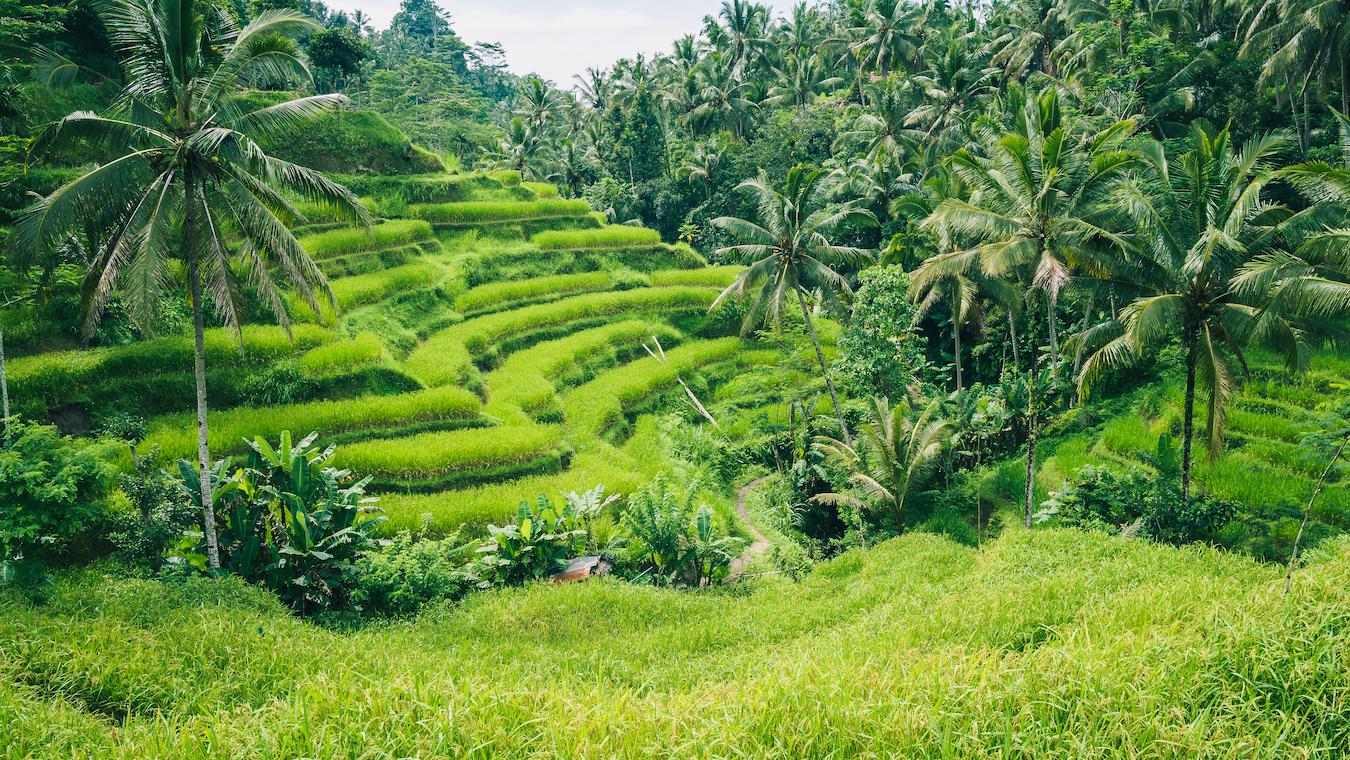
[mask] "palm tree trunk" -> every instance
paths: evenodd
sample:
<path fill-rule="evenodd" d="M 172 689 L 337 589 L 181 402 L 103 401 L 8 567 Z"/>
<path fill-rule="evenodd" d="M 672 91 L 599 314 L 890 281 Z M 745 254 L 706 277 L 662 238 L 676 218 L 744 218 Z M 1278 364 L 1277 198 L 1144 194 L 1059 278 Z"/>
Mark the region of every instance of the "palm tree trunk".
<path fill-rule="evenodd" d="M 1059 361 L 1059 353 L 1055 307 L 1056 297 L 1048 292 L 1046 298 L 1046 315 L 1052 367 L 1051 368 L 1052 373 L 1057 373 Z"/>
<path fill-rule="evenodd" d="M 818 337 L 809 310 L 802 292 L 798 288 L 797 295 L 806 326 L 821 368 L 846 444 L 852 448 L 853 440 L 843 413 L 836 389 L 829 376 L 828 369 Z"/>
<path fill-rule="evenodd" d="M 7 368 L 4 350 L 3 315 L 0 315 L 0 406 L 0 412 L 3 416 L 4 431 L 8 434 L 10 427 L 10 409 L 7 379 Z"/>
<path fill-rule="evenodd" d="M 956 390 L 959 392 L 963 390 L 962 361 L 961 352 L 960 325 L 954 318 L 953 323 L 954 358 Z"/>
<path fill-rule="evenodd" d="M 1090 320 L 1094 304 L 1095 296 L 1090 294 L 1084 310 L 1083 318 L 1079 333 L 1078 346 L 1075 353 L 1074 376 L 1078 375 L 1081 369 L 1086 349 L 1082 336 L 1086 333 L 1090 325 Z"/>
<path fill-rule="evenodd" d="M 1010 309 L 1008 312 L 1008 321 L 1013 364 L 1014 372 L 1020 371 L 1020 358 L 1017 340 L 1017 334 L 1014 314 Z"/>
<path fill-rule="evenodd" d="M 1032 524 L 1032 510 L 1034 498 L 1034 486 L 1035 462 L 1037 439 L 1037 416 L 1035 396 L 1035 390 L 1032 383 L 1028 381 L 1028 443 L 1026 465 L 1026 477 L 1024 495 L 1024 524 L 1029 529 Z M 1033 367 L 1033 376 L 1036 371 Z"/>
<path fill-rule="evenodd" d="M 210 568 L 220 568 L 220 563 L 213 500 L 212 470 L 208 439 L 208 409 L 204 336 L 203 296 L 195 240 L 196 223 L 195 216 L 195 200 L 192 196 L 193 185 L 190 174 L 185 179 L 186 194 L 184 236 L 184 245 L 187 256 L 194 335 L 194 369 L 196 388 L 196 404 L 198 428 L 198 463 L 204 535 Z"/>
<path fill-rule="evenodd" d="M 1197 328 L 1193 325 L 1189 325 L 1186 331 L 1187 371 L 1184 404 L 1184 415 L 1183 426 L 1181 488 L 1183 503 L 1189 503 L 1191 467 L 1192 463 L 1192 441 L 1194 429 L 1194 404 L 1196 377 L 1197 349 Z"/>

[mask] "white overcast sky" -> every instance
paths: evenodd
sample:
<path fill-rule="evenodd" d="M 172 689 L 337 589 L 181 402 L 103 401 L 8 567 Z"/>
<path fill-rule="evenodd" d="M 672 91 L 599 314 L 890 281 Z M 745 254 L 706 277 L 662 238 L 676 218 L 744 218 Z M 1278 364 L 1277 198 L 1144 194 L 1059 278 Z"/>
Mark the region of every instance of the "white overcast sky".
<path fill-rule="evenodd" d="M 511 71 L 520 74 L 536 73 L 564 88 L 573 86 L 573 76 L 592 66 L 608 66 L 618 58 L 668 51 L 676 38 L 700 30 L 703 17 L 720 10 L 721 0 L 489 0 L 439 0 L 439 4 L 450 13 L 452 27 L 467 42 L 499 42 L 504 46 Z M 399 0 L 325 0 L 331 9 L 362 10 L 370 15 L 377 29 L 386 28 L 399 6 Z"/>

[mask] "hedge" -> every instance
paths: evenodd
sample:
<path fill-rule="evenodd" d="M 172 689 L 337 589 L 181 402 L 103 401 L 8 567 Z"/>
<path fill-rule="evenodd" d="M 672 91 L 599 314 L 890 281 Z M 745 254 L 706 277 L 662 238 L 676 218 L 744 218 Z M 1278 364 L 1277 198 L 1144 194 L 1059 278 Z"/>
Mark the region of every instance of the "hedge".
<path fill-rule="evenodd" d="M 434 235 L 429 223 L 419 220 L 406 219 L 382 222 L 369 228 L 347 227 L 301 237 L 297 241 L 306 252 L 317 259 L 334 257 L 357 252 L 389 248 L 432 239 Z"/>
<path fill-rule="evenodd" d="M 562 230 L 541 232 L 533 237 L 532 241 L 542 249 L 548 250 L 603 248 L 632 246 L 655 245 L 661 242 L 660 234 L 653 229 L 624 225 L 612 225 L 594 229 Z"/>
<path fill-rule="evenodd" d="M 661 311 L 675 309 L 706 309 L 716 297 L 716 291 L 703 288 L 676 287 L 672 288 L 645 288 L 627 291 L 594 293 L 485 316 L 453 326 L 434 335 L 411 353 L 406 362 L 409 371 L 427 385 L 440 385 L 458 381 L 468 371 L 465 366 L 473 354 L 481 353 L 492 343 L 510 334 L 549 325 L 554 325 L 631 310 Z"/>
<path fill-rule="evenodd" d="M 411 206 L 410 211 L 416 218 L 439 224 L 462 225 L 496 222 L 516 222 L 557 217 L 583 216 L 589 213 L 589 206 L 582 200 L 541 199 L 530 201 L 476 201 L 460 203 L 426 204 Z"/>
<path fill-rule="evenodd" d="M 287 429 L 300 436 L 316 431 L 321 435 L 370 428 L 454 419 L 471 419 L 480 413 L 478 398 L 464 389 L 445 387 L 392 396 L 364 397 L 255 408 L 245 407 L 210 413 L 208 420 L 211 446 L 216 454 L 247 451 L 247 442 L 260 435 L 271 440 Z M 157 446 L 167 456 L 189 458 L 196 449 L 197 433 L 194 416 L 188 414 L 166 416 L 153 422 L 145 443 Z"/>

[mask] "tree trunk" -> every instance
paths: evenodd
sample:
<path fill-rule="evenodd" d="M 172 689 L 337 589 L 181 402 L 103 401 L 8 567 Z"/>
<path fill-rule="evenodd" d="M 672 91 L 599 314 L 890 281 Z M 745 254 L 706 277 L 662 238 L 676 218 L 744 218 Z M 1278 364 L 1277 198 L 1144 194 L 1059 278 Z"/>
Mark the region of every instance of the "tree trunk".
<path fill-rule="evenodd" d="M 961 352 L 960 325 L 954 318 L 953 323 L 954 358 L 956 390 L 959 392 L 963 390 L 962 361 Z"/>
<path fill-rule="evenodd" d="M 8 434 L 10 427 L 10 410 L 7 380 L 7 368 L 4 350 L 3 315 L 0 315 L 0 402 L 2 406 L 0 412 L 3 416 L 4 431 Z"/>
<path fill-rule="evenodd" d="M 197 251 L 195 244 L 196 221 L 195 216 L 195 200 L 192 196 L 193 183 L 189 174 L 185 179 L 185 209 L 184 246 L 187 257 L 194 335 L 194 370 L 196 386 L 196 404 L 198 428 L 198 457 L 200 488 L 204 535 L 210 568 L 220 568 L 220 560 L 215 521 L 213 498 L 212 470 L 208 439 L 208 409 L 204 336 L 203 293 Z"/>
<path fill-rule="evenodd" d="M 829 376 L 828 369 L 818 337 L 813 324 L 808 306 L 800 289 L 798 289 L 797 294 L 804 320 L 822 371 L 841 429 L 846 445 L 853 447 L 853 440 L 843 413 L 836 390 Z"/>
<path fill-rule="evenodd" d="M 1083 337 L 1089 328 L 1095 298 L 1090 294 L 1084 310 L 1082 325 L 1080 328 L 1077 350 L 1075 352 L 1074 375 L 1076 378 L 1081 369 L 1086 348 L 1086 346 L 1083 341 Z"/>
<path fill-rule="evenodd" d="M 1024 496 L 1024 524 L 1029 529 L 1032 524 L 1032 512 L 1034 496 L 1035 457 L 1037 441 L 1037 415 L 1034 384 L 1028 381 L 1028 443 L 1026 465 L 1026 478 Z"/>
<path fill-rule="evenodd" d="M 1291 557 L 1287 571 L 1284 593 L 1288 594 L 1290 590 L 1299 555 L 1300 544 L 1308 523 L 1310 514 L 1316 499 L 1322 491 L 1331 470 L 1343 454 L 1347 445 L 1350 441 L 1350 435 L 1343 439 L 1321 475 L 1304 511 L 1301 524 L 1292 548 Z"/>
<path fill-rule="evenodd" d="M 1015 316 L 1010 309 L 1008 315 L 1008 321 L 1014 373 L 1020 371 L 1020 359 L 1015 321 Z"/>
<path fill-rule="evenodd" d="M 1191 469 L 1192 463 L 1192 443 L 1194 427 L 1194 403 L 1196 376 L 1197 350 L 1197 328 L 1191 324 L 1186 331 L 1187 371 L 1184 404 L 1181 487 L 1183 503 L 1189 503 Z"/>
<path fill-rule="evenodd" d="M 1046 297 L 1046 314 L 1051 361 L 1051 373 L 1058 373 L 1059 353 L 1055 308 L 1056 300 L 1055 296 L 1047 292 Z"/>

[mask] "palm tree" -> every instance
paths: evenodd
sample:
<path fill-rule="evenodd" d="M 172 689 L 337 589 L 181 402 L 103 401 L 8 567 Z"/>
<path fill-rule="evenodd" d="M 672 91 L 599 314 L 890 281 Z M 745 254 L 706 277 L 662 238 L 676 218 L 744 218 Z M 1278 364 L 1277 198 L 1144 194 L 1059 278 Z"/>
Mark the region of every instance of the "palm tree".
<path fill-rule="evenodd" d="M 499 141 L 497 149 L 484 155 L 483 160 L 488 165 L 512 169 L 519 172 L 527 179 L 544 176 L 543 166 L 547 148 L 540 134 L 540 130 L 520 117 L 516 117 L 511 119 Z"/>
<path fill-rule="evenodd" d="M 864 67 L 872 67 L 884 77 L 910 60 L 921 46 L 921 39 L 913 30 L 922 29 L 922 10 L 920 6 L 899 0 L 869 0 L 864 10 L 862 25 L 854 29 L 853 53 L 859 57 Z"/>
<path fill-rule="evenodd" d="M 1157 145 L 1151 151 L 1160 182 L 1121 186 L 1121 204 L 1138 227 L 1137 243 L 1109 269 L 1109 282 L 1140 294 L 1115 318 L 1096 328 L 1096 346 L 1079 373 L 1080 396 L 1086 397 L 1108 369 L 1131 365 L 1146 353 L 1179 337 L 1184 352 L 1186 377 L 1183 415 L 1182 496 L 1189 499 L 1197 383 L 1207 392 L 1207 437 L 1211 457 L 1221 450 L 1229 394 L 1234 380 L 1233 360 L 1245 367 L 1244 347 L 1259 344 L 1279 353 L 1292 371 L 1305 368 L 1314 336 L 1324 330 L 1340 332 L 1333 320 L 1350 311 L 1350 278 L 1345 257 L 1347 232 L 1331 227 L 1342 219 L 1334 203 L 1314 204 L 1297 214 L 1268 198 L 1267 187 L 1281 176 L 1312 190 L 1329 178 L 1350 188 L 1343 173 L 1309 164 L 1277 173 L 1276 160 L 1291 144 L 1283 135 L 1251 139 L 1240 151 L 1233 149 L 1228 132 L 1197 121 L 1192 127 L 1186 153 L 1170 160 Z"/>
<path fill-rule="evenodd" d="M 596 68 L 588 68 L 584 75 L 576 75 L 576 88 L 583 102 L 599 113 L 603 113 L 608 107 L 614 91 L 614 78 L 607 70 Z"/>
<path fill-rule="evenodd" d="M 767 320 L 778 323 L 789 298 L 795 295 L 811 340 L 845 440 L 851 443 L 851 437 L 814 325 L 806 296 L 818 290 L 827 303 L 838 304 L 840 295 L 852 295 L 848 281 L 835 268 L 865 264 L 872 258 L 866 250 L 833 244 L 828 237 L 845 221 L 861 219 L 875 223 L 874 215 L 852 203 L 834 207 L 826 203 L 821 170 L 798 165 L 790 170 L 781 192 L 773 187 L 762 169 L 757 178 L 744 181 L 738 188 L 752 193 L 757 203 L 759 223 L 732 217 L 714 218 L 713 224 L 731 234 L 740 243 L 717 251 L 720 256 L 748 265 L 714 302 L 713 309 L 730 297 L 749 302 L 743 325 L 744 332 Z"/>
<path fill-rule="evenodd" d="M 915 414 L 907 401 L 893 408 L 885 398 L 874 398 L 869 421 L 859 427 L 859 445 L 822 436 L 817 438 L 813 447 L 831 461 L 849 472 L 849 483 L 875 502 L 879 502 L 893 514 L 899 531 L 904 532 L 905 505 L 909 495 L 935 467 L 953 432 L 952 424 L 942 417 L 942 399 L 934 398 Z M 824 493 L 812 498 L 822 503 L 848 505 L 860 510 L 867 506 L 867 502 L 850 493 Z"/>
<path fill-rule="evenodd" d="M 743 134 L 752 114 L 756 108 L 755 101 L 748 96 L 748 84 L 737 79 L 731 67 L 717 64 L 719 57 L 714 55 L 705 69 L 697 96 L 698 104 L 690 114 L 691 121 L 706 133 L 718 129 L 726 130 L 739 137 Z"/>
<path fill-rule="evenodd" d="M 739 74 L 752 64 L 762 52 L 767 43 L 766 28 L 769 12 L 767 7 L 747 0 L 724 0 L 718 14 L 725 26 L 727 46 L 730 57 L 731 69 Z"/>
<path fill-rule="evenodd" d="M 817 98 L 842 84 L 843 78 L 828 75 L 818 56 L 811 55 L 801 59 L 789 57 L 783 69 L 773 69 L 777 82 L 768 89 L 768 97 L 762 102 L 766 105 L 793 105 L 800 111 L 817 100 Z"/>
<path fill-rule="evenodd" d="M 530 127 L 537 132 L 541 132 L 550 121 L 560 106 L 558 95 L 544 80 L 537 76 L 532 76 L 524 80 L 519 92 L 519 102 L 514 114 L 525 120 Z"/>
<path fill-rule="evenodd" d="M 233 328 L 239 325 L 241 278 L 235 262 L 284 326 L 288 324 L 284 300 L 273 277 L 278 272 L 314 306 L 316 289 L 334 303 L 325 278 L 277 215 L 304 218 L 275 187 L 282 186 L 364 225 L 371 218 L 350 192 L 313 171 L 265 155 L 253 135 L 281 134 L 302 128 L 307 118 L 345 104 L 343 95 L 317 95 L 248 111 L 238 106 L 233 95 L 255 81 L 309 75 L 293 37 L 319 28 L 315 22 L 289 10 L 266 10 L 241 30 L 220 7 L 195 0 L 111 0 L 97 7 L 113 48 L 119 52 L 126 82 L 109 115 L 75 112 L 44 129 L 31 147 L 36 155 L 52 155 L 81 144 L 107 150 L 114 156 L 25 209 L 13 240 L 21 268 L 54 250 L 74 229 L 90 226 L 108 231 L 108 241 L 95 263 L 96 283 L 90 299 L 86 329 L 92 329 L 113 292 L 119 291 L 134 315 L 145 324 L 171 282 L 169 259 L 183 258 L 193 317 L 199 469 L 206 545 L 211 566 L 219 566 L 210 478 L 204 338 L 205 287 L 216 311 Z M 227 234 L 239 242 L 237 257 L 227 243 Z"/>
<path fill-rule="evenodd" d="M 1127 171 L 1139 163 L 1139 153 L 1121 147 L 1132 131 L 1130 122 L 1118 122 L 1093 135 L 1080 137 L 1061 113 L 1054 89 L 1029 97 L 1017 132 L 1003 136 L 985 148 L 989 157 L 979 157 L 964 149 L 951 156 L 952 169 L 971 190 L 969 199 L 946 198 L 922 224 L 927 230 L 950 229 L 953 233 L 979 241 L 975 246 L 941 255 L 925 263 L 933 275 L 966 272 L 977 267 L 991 277 L 1019 276 L 1045 295 L 1046 321 L 1053 369 L 1059 362 L 1059 345 L 1055 313 L 1058 296 L 1075 271 L 1104 272 L 1112 250 L 1121 251 L 1126 243 L 1113 229 L 1112 217 L 1116 212 L 1114 192 Z"/>
<path fill-rule="evenodd" d="M 1350 112 L 1350 4 L 1343 0 L 1264 0 L 1252 3 L 1244 21 L 1245 41 L 1241 52 L 1245 55 L 1256 53 L 1265 57 L 1262 72 L 1262 82 L 1291 81 L 1297 83 L 1299 91 L 1304 93 L 1315 80 L 1324 97 L 1332 81 L 1339 81 L 1341 112 Z"/>
<path fill-rule="evenodd" d="M 698 143 L 679 169 L 678 173 L 686 182 L 702 184 L 705 190 L 705 201 L 710 200 L 712 192 L 723 163 L 722 153 L 718 145 L 711 143 Z"/>

